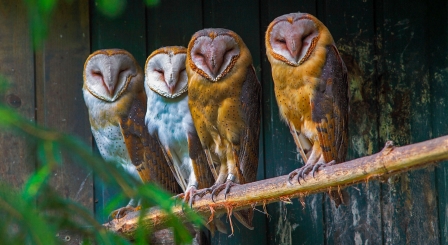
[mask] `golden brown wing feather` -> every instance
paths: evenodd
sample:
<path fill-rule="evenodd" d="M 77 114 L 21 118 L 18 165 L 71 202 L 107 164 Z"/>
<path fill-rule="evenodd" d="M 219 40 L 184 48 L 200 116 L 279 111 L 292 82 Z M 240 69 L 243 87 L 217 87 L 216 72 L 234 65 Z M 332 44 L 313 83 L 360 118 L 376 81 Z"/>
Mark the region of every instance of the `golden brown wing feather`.
<path fill-rule="evenodd" d="M 213 175 L 211 171 L 209 163 L 207 162 L 207 158 L 203 149 L 199 138 L 196 132 L 188 134 L 189 154 L 192 160 L 193 164 L 193 168 L 198 184 L 198 189 L 208 188 L 214 184 L 216 180 Z"/>
<path fill-rule="evenodd" d="M 346 156 L 348 145 L 348 91 L 347 70 L 335 46 L 327 46 L 327 55 L 325 64 L 322 70 L 321 80 L 317 86 L 315 96 L 312 101 L 312 120 L 316 123 L 316 127 L 318 134 L 319 143 L 321 147 L 325 162 L 330 162 L 334 160 L 338 163 L 344 162 Z M 343 203 L 347 204 L 348 200 L 348 194 L 344 192 L 333 191 L 329 193 L 335 204 L 337 206 Z"/>
<path fill-rule="evenodd" d="M 242 184 L 255 181 L 256 179 L 258 165 L 259 143 L 260 120 L 261 116 L 260 114 L 261 94 L 261 85 L 256 76 L 254 68 L 252 65 L 247 68 L 247 72 L 246 79 L 243 85 L 241 93 L 241 108 L 244 122 L 246 127 L 240 139 L 240 146 L 238 154 L 239 166 L 244 179 L 244 183 L 239 183 Z"/>
<path fill-rule="evenodd" d="M 161 187 L 170 192 L 176 194 L 181 192 L 180 186 L 177 183 L 167 163 L 162 150 L 157 140 L 150 135 L 144 122 L 146 110 L 146 95 L 144 91 L 142 91 L 135 97 L 127 116 L 121 118 L 120 124 L 125 143 L 132 162 L 136 167 L 141 178 L 144 183 L 151 182 L 159 184 Z"/>
<path fill-rule="evenodd" d="M 321 80 L 317 86 L 315 95 L 312 100 L 312 119 L 316 124 L 319 140 L 323 153 L 325 161 L 328 162 L 334 160 L 338 163 L 345 161 L 348 145 L 348 93 L 347 70 L 335 46 L 327 46 L 327 55 L 325 64 L 322 70 Z"/>

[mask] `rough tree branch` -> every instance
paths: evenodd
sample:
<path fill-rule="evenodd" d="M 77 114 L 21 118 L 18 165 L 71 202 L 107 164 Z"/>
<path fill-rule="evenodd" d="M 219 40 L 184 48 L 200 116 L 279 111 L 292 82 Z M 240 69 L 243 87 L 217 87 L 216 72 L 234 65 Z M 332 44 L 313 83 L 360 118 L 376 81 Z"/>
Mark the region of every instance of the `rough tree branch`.
<path fill-rule="evenodd" d="M 376 154 L 328 167 L 318 171 L 314 177 L 308 175 L 300 184 L 294 181 L 292 185 L 288 183 L 288 175 L 259 181 L 233 187 L 225 200 L 223 193 L 219 194 L 213 203 L 209 194 L 194 202 L 193 209 L 207 220 L 211 214 L 211 210 L 214 210 L 214 215 L 222 214 L 232 210 L 235 211 L 240 209 L 262 205 L 320 192 L 326 192 L 358 183 L 380 178 L 386 178 L 391 175 L 417 168 L 440 161 L 448 159 L 448 135 L 439 138 L 401 147 L 394 147 L 392 142 L 387 142 L 383 150 Z M 138 212 L 134 212 L 119 220 L 114 220 L 104 225 L 108 229 L 130 238 L 134 235 L 138 220 Z M 158 230 L 163 228 L 168 216 L 161 210 L 153 208 L 145 215 L 143 223 L 148 229 Z M 185 218 L 181 207 L 176 206 L 172 210 L 177 217 Z"/>

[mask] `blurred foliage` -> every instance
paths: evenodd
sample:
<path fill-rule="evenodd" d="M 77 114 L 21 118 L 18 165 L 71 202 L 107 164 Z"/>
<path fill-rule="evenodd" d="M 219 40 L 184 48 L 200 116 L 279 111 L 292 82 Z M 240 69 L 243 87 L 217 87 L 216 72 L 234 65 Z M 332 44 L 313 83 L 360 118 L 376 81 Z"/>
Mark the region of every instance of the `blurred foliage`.
<path fill-rule="evenodd" d="M 24 0 L 27 6 L 28 12 L 28 16 L 30 25 L 30 31 L 34 48 L 39 48 L 42 46 L 43 42 L 47 36 L 49 26 L 49 22 L 51 19 L 52 14 L 59 1 L 64 1 L 69 2 L 78 1 L 80 0 Z M 112 18 L 120 15 L 126 8 L 127 0 L 95 0 L 95 5 L 99 10 L 103 14 L 108 17 Z M 160 2 L 160 0 L 144 0 L 145 4 L 150 7 L 158 5 Z"/>
<path fill-rule="evenodd" d="M 81 236 L 84 240 L 84 244 L 132 244 L 125 239 L 104 229 L 101 224 L 96 221 L 92 212 L 73 200 L 63 198 L 50 184 L 52 173 L 57 168 L 63 167 L 64 157 L 68 156 L 100 178 L 106 184 L 120 186 L 121 192 L 114 201 L 119 202 L 132 198 L 142 201 L 142 215 L 147 207 L 156 205 L 169 213 L 176 202 L 169 194 L 154 184 L 142 184 L 132 178 L 127 174 L 115 163 L 106 162 L 97 155 L 92 154 L 92 149 L 76 137 L 60 132 L 42 127 L 21 116 L 5 104 L 0 102 L 0 126 L 2 130 L 12 131 L 25 136 L 25 138 L 36 145 L 39 168 L 31 174 L 21 189 L 16 189 L 0 180 L 0 237 L 1 244 L 60 244 L 65 242 L 56 235 L 63 231 L 69 230 Z M 48 25 L 58 0 L 24 0 L 27 6 L 34 47 L 39 47 L 44 41 L 48 31 Z M 96 5 L 105 15 L 113 17 L 121 13 L 126 4 L 126 0 L 97 0 Z M 190 243 L 192 238 L 188 231 L 177 217 L 171 215 L 171 221 L 168 225 L 173 228 L 176 243 Z M 148 231 L 139 228 L 134 244 L 147 244 Z M 186 212 L 187 218 L 198 226 L 203 220 L 193 212 Z M 0 75 L 0 97 L 4 94 L 8 87 L 6 79 Z M 150 6 L 157 4 L 159 0 L 145 0 L 146 4 Z M 106 212 L 112 211 L 110 207 Z"/>
<path fill-rule="evenodd" d="M 143 210 L 155 205 L 169 213 L 176 202 L 170 194 L 153 184 L 142 184 L 132 178 L 116 164 L 108 162 L 93 154 L 91 148 L 87 147 L 81 140 L 74 136 L 41 127 L 21 116 L 1 102 L 0 105 L 0 128 L 12 130 L 37 144 L 37 155 L 40 167 L 31 175 L 23 186 L 21 190 L 17 190 L 5 183 L 0 183 L 0 239 L 3 244 L 59 244 L 63 241 L 55 235 L 61 231 L 70 230 L 82 236 L 88 245 L 91 241 L 95 244 L 130 244 L 128 241 L 106 230 L 95 219 L 93 213 L 74 201 L 61 197 L 49 183 L 53 171 L 59 167 L 63 167 L 63 159 L 62 154 L 67 155 L 77 163 L 83 166 L 101 179 L 104 183 L 118 185 L 121 189 L 122 193 L 116 197 L 116 201 L 121 202 L 126 199 L 134 198 L 141 201 Z M 173 230 L 176 242 L 181 243 L 191 242 L 192 237 L 179 219 L 172 214 L 169 225 Z M 147 244 L 148 232 L 140 229 L 137 234 L 135 244 Z M 197 225 L 201 225 L 202 219 L 193 212 L 186 212 L 188 219 Z M 0 76 L 0 95 L 5 89 L 5 79 Z"/>

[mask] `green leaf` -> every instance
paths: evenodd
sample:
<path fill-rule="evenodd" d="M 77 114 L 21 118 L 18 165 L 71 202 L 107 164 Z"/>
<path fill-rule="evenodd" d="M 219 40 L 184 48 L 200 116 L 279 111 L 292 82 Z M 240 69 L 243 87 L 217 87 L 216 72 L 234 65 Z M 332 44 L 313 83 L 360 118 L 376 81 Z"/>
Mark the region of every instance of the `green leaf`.
<path fill-rule="evenodd" d="M 36 172 L 30 176 L 28 180 L 25 184 L 22 193 L 22 195 L 25 201 L 30 201 L 35 198 L 38 194 L 38 193 L 42 188 L 43 185 L 47 184 L 47 180 L 48 180 L 51 173 L 50 167 L 49 165 L 45 165 Z"/>
<path fill-rule="evenodd" d="M 53 9 L 55 6 L 57 1 L 55 0 L 39 0 L 38 3 L 39 9 L 44 13 L 50 13 Z"/>
<path fill-rule="evenodd" d="M 106 16 L 111 17 L 115 17 L 119 15 L 123 12 L 125 8 L 126 2 L 125 0 L 96 0 L 96 2 L 95 3 L 100 12 Z"/>
<path fill-rule="evenodd" d="M 160 0 L 145 0 L 145 4 L 150 7 L 154 7 L 160 4 Z"/>

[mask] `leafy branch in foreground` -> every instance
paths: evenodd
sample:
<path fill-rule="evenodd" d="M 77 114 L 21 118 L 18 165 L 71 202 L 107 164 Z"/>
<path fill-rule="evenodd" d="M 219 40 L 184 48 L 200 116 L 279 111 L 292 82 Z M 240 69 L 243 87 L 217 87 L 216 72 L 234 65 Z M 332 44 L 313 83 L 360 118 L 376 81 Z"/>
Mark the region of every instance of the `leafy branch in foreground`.
<path fill-rule="evenodd" d="M 63 242 L 54 235 L 63 230 L 70 230 L 84 238 L 86 244 L 92 242 L 96 244 L 130 244 L 127 240 L 112 233 L 103 228 L 94 218 L 93 214 L 81 205 L 72 200 L 62 198 L 50 184 L 52 172 L 59 167 L 63 167 L 63 161 L 62 152 L 67 154 L 79 164 L 91 171 L 105 183 L 118 185 L 122 191 L 117 199 L 122 200 L 129 198 L 140 199 L 143 211 L 151 205 L 158 205 L 171 219 L 169 226 L 173 228 L 173 232 L 177 243 L 186 243 L 191 241 L 192 237 L 180 220 L 171 213 L 175 200 L 170 198 L 170 194 L 153 184 L 140 184 L 119 168 L 117 164 L 106 162 L 98 156 L 92 154 L 92 150 L 76 137 L 39 126 L 19 115 L 4 104 L 0 103 L 0 127 L 11 130 L 24 135 L 26 139 L 36 142 L 38 159 L 41 167 L 36 170 L 27 180 L 20 191 L 4 183 L 0 183 L 0 216 L 3 222 L 0 222 L 0 239 L 6 244 L 58 244 Z M 136 244 L 147 244 L 147 230 L 141 230 L 141 236 L 136 237 Z M 203 220 L 192 212 L 187 212 L 188 219 L 199 225 Z M 0 87 L 4 88 L 2 81 L 0 81 Z"/>

